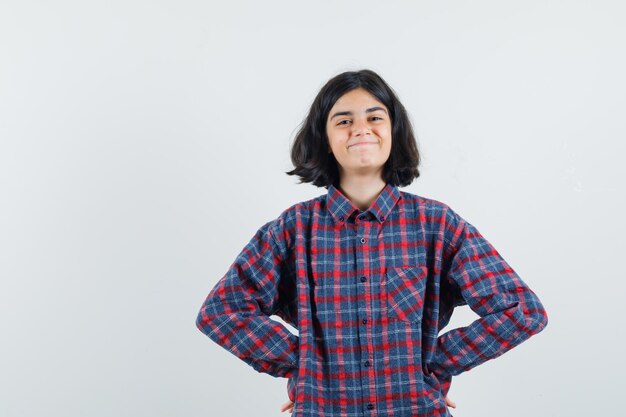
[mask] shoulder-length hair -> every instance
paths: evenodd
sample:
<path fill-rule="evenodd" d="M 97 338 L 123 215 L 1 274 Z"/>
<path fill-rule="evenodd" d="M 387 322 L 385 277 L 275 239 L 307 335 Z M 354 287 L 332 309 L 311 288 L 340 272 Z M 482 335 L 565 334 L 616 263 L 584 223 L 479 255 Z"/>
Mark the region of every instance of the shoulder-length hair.
<path fill-rule="evenodd" d="M 323 86 L 312 103 L 308 114 L 302 123 L 295 137 L 291 150 L 291 159 L 295 168 L 285 173 L 289 175 L 296 175 L 300 177 L 299 183 L 309 182 L 316 186 L 328 188 L 331 184 L 338 186 L 340 180 L 337 160 L 333 154 L 327 152 L 328 144 L 326 125 L 330 110 L 341 96 L 354 89 L 363 88 L 386 106 L 390 114 L 392 126 L 392 142 L 390 155 L 383 168 L 383 178 L 385 182 L 398 186 L 406 186 L 419 176 L 418 166 L 420 162 L 420 156 L 410 120 L 404 107 L 390 86 L 377 74 L 371 70 L 364 70 L 344 72 L 333 77 Z"/>

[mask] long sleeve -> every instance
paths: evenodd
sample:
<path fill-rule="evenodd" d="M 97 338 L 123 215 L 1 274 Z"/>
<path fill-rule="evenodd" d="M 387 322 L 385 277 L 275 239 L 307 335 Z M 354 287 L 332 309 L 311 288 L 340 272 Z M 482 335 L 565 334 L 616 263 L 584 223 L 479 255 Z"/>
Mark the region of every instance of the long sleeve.
<path fill-rule="evenodd" d="M 281 266 L 285 256 L 283 246 L 276 242 L 272 228 L 273 222 L 268 222 L 260 228 L 245 246 L 229 269 L 209 293 L 201 308 L 196 320 L 196 326 L 212 340 L 260 372 L 269 374 L 275 377 L 290 377 L 298 367 L 299 338 L 291 333 L 286 327 L 268 317 L 280 311 L 282 303 L 279 296 L 286 285 L 281 280 Z"/>
<path fill-rule="evenodd" d="M 447 292 L 446 297 L 454 306 L 466 304 L 480 317 L 468 326 L 453 329 L 439 336 L 433 361 L 427 366 L 442 382 L 446 393 L 452 375 L 456 375 L 473 368 L 488 360 L 496 358 L 545 328 L 548 322 L 547 314 L 537 295 L 530 289 L 490 243 L 486 240 L 474 226 L 450 210 L 447 215 L 448 221 L 446 239 L 449 243 L 442 264 L 442 290 Z"/>

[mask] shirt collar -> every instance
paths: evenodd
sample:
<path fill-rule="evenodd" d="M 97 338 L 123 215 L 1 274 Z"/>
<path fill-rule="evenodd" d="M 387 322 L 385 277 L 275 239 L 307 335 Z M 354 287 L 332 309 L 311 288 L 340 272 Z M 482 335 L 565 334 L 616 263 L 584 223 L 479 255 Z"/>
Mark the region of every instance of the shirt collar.
<path fill-rule="evenodd" d="M 333 185 L 329 185 L 326 199 L 326 206 L 336 222 L 342 224 L 350 217 L 355 210 L 358 212 L 358 207 L 353 204 L 340 190 Z M 387 183 L 375 200 L 366 211 L 369 212 L 381 223 L 388 217 L 392 209 L 401 196 L 400 191 L 397 186 Z"/>

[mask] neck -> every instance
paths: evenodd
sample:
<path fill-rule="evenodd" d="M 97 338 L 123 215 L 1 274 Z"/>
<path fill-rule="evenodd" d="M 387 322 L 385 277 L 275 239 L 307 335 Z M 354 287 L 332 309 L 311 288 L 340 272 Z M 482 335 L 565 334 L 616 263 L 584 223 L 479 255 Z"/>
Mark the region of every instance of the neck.
<path fill-rule="evenodd" d="M 384 180 L 380 176 L 374 177 L 359 177 L 352 176 L 348 177 L 341 177 L 338 189 L 356 206 L 361 210 L 365 210 L 368 209 L 384 188 L 386 184 Z"/>

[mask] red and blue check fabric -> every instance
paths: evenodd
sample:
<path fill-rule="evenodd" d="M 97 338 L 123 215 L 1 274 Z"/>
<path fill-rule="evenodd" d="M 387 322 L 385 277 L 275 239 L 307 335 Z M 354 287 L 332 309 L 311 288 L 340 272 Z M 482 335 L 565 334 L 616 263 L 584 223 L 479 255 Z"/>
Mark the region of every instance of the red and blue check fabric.
<path fill-rule="evenodd" d="M 546 311 L 536 295 L 478 230 L 444 203 L 399 190 L 388 183 L 367 210 L 358 209 L 336 186 L 329 186 L 327 194 L 293 205 L 259 228 L 206 298 L 197 317 L 197 327 L 211 339 L 260 372 L 277 377 L 286 377 L 288 397 L 295 403 L 292 415 L 300 417 L 404 417 L 451 416 L 444 399 L 450 387 L 452 377 L 499 356 L 542 330 L 548 323 Z M 469 325 L 439 333 L 449 323 L 454 307 L 467 304 L 479 317 Z M 296 336 L 272 317 L 277 315 L 299 331 Z"/>

